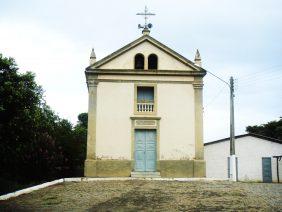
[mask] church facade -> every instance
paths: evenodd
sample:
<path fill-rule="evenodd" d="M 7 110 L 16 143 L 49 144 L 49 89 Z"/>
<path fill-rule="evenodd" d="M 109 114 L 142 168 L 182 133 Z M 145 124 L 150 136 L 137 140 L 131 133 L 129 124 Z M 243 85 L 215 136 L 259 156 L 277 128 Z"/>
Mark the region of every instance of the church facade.
<path fill-rule="evenodd" d="M 203 143 L 203 107 L 202 100 L 203 78 L 207 72 L 201 67 L 201 59 L 198 50 L 194 62 L 187 59 L 150 36 L 148 30 L 143 30 L 143 35 L 137 39 L 106 57 L 98 61 L 97 60 L 93 49 L 90 58 L 90 65 L 85 70 L 89 96 L 88 121 L 87 154 L 85 165 L 85 177 L 140 177 L 205 177 L 205 167 Z"/>

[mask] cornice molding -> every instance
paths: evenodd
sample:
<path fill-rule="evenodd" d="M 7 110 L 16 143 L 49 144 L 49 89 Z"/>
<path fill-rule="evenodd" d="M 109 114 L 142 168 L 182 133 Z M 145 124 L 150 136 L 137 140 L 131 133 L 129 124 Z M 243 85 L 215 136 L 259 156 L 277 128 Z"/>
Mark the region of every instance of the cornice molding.
<path fill-rule="evenodd" d="M 195 89 L 203 89 L 204 84 L 203 83 L 195 82 L 197 83 L 193 83 L 194 90 Z"/>
<path fill-rule="evenodd" d="M 139 75 L 158 76 L 190 76 L 203 77 L 206 75 L 206 71 L 189 71 L 169 70 L 145 70 L 127 69 L 86 69 L 85 74 L 88 75 Z"/>
<path fill-rule="evenodd" d="M 99 82 L 98 81 L 97 79 L 88 79 L 86 83 L 87 83 L 88 88 L 91 87 L 97 87 Z"/>
<path fill-rule="evenodd" d="M 98 79 L 98 82 L 105 82 L 122 83 L 151 83 L 149 84 L 153 83 L 157 83 L 160 84 L 158 83 L 173 84 L 191 84 L 194 82 L 192 81 L 180 81 L 164 80 L 138 80 L 122 79 Z"/>
<path fill-rule="evenodd" d="M 137 116 L 131 116 L 130 119 L 133 120 L 160 120 L 161 118 L 162 117 L 152 116 L 141 116 L 143 115 L 139 116 L 135 115 Z"/>

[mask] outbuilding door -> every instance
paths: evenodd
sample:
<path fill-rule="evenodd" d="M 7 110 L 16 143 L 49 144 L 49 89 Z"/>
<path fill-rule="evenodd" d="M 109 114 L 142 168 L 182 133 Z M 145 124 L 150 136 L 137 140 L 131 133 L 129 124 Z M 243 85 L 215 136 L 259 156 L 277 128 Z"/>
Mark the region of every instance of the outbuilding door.
<path fill-rule="evenodd" d="M 146 172 L 152 172 L 156 171 L 156 130 L 141 130 L 137 129 L 139 130 L 135 130 L 135 171 Z"/>
<path fill-rule="evenodd" d="M 262 160 L 262 168 L 263 182 L 270 183 L 272 182 L 272 175 L 271 162 L 271 158 L 269 157 L 263 157 Z"/>

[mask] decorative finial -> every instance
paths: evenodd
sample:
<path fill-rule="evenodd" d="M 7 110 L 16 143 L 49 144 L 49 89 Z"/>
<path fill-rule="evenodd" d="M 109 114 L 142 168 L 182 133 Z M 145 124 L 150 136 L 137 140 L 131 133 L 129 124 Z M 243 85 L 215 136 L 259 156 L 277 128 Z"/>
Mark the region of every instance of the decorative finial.
<path fill-rule="evenodd" d="M 195 60 L 194 61 L 197 66 L 201 67 L 202 65 L 201 58 L 198 48 L 196 51 Z"/>
<path fill-rule="evenodd" d="M 150 32 L 150 30 L 148 30 L 154 26 L 150 23 L 147 23 L 148 16 L 152 16 L 156 14 L 148 12 L 147 6 L 145 6 L 145 8 L 144 13 L 137 13 L 137 15 L 141 15 L 144 16 L 145 22 L 145 24 L 144 25 L 138 24 L 138 28 L 140 29 L 141 28 L 143 29 L 142 32 L 144 35 L 148 35 Z"/>
<path fill-rule="evenodd" d="M 94 49 L 93 47 L 90 55 L 90 65 L 94 64 L 96 61 L 96 55 L 94 51 Z"/>

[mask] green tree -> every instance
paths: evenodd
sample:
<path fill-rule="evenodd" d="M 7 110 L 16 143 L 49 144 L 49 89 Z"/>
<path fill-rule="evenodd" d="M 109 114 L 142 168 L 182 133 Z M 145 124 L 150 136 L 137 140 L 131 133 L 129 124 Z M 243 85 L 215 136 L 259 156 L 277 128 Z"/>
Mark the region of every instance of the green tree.
<path fill-rule="evenodd" d="M 77 126 L 81 126 L 85 128 L 86 129 L 87 129 L 88 119 L 88 113 L 82 113 L 78 115 L 78 122 Z"/>
<path fill-rule="evenodd" d="M 14 58 L 5 58 L 0 53 L 0 153 L 1 157 L 0 164 L 0 193 L 14 190 L 19 186 L 35 182 L 50 180 L 56 178 L 79 176 L 83 176 L 83 164 L 85 159 L 87 128 L 87 113 L 79 114 L 77 126 L 73 127 L 71 123 L 65 119 L 61 119 L 50 108 L 43 99 L 43 90 L 35 81 L 35 76 L 32 72 L 19 73 Z"/>
<path fill-rule="evenodd" d="M 86 156 L 86 152 L 87 134 L 87 128 L 88 114 L 86 113 L 82 113 L 78 115 L 78 122 L 76 126 L 74 128 L 75 143 L 76 149 L 76 154 L 75 152 L 76 158 L 76 163 L 75 168 L 76 166 L 76 172 L 81 175 L 83 175 L 84 163 Z"/>
<path fill-rule="evenodd" d="M 47 180 L 55 177 L 63 172 L 65 165 L 65 159 L 62 147 L 56 141 L 56 131 L 58 131 L 60 120 L 46 104 L 43 98 L 43 92 L 41 87 L 36 84 L 34 74 L 30 72 L 19 74 L 14 58 L 5 58 L 0 53 L 0 153 L 1 157 L 0 164 L 1 181 L 9 180 L 17 183 L 24 184 L 33 181 Z"/>
<path fill-rule="evenodd" d="M 263 135 L 265 136 L 274 138 L 282 140 L 282 118 L 279 119 L 281 120 L 275 121 L 271 121 L 265 124 L 252 126 L 248 126 L 246 127 L 246 131 L 249 133 L 253 133 Z"/>

